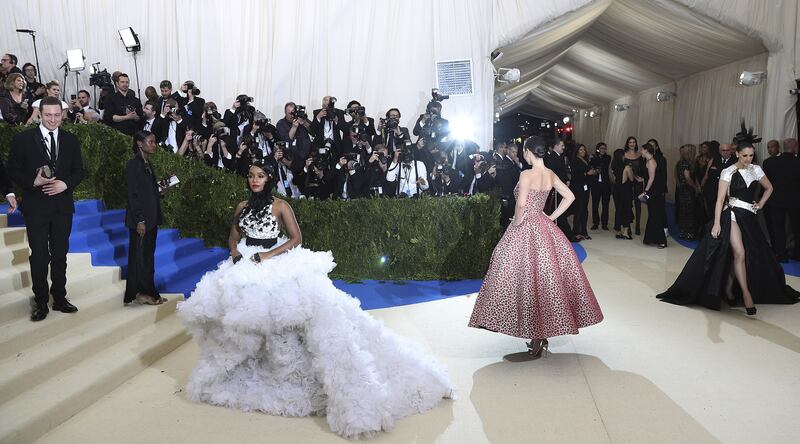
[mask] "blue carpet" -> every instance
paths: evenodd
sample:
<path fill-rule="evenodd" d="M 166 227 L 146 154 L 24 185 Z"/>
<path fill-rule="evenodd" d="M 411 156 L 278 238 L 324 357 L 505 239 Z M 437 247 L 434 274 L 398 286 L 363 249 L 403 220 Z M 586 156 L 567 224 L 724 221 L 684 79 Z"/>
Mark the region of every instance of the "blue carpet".
<path fill-rule="evenodd" d="M 679 237 L 680 231 L 677 225 L 675 214 L 675 207 L 673 203 L 666 202 L 666 205 L 668 226 L 671 237 L 679 244 L 691 249 L 696 249 L 700 242 L 696 240 L 692 241 L 681 239 Z M 793 260 L 781 264 L 785 274 L 793 276 L 800 277 L 800 261 Z"/>
<path fill-rule="evenodd" d="M 159 291 L 165 293 L 182 293 L 188 297 L 204 274 L 208 271 L 215 269 L 219 262 L 229 257 L 227 249 L 217 248 L 206 248 L 201 239 L 181 238 L 177 230 L 161 228 L 158 235 L 155 257 L 156 268 L 155 279 Z M 106 210 L 102 202 L 95 200 L 77 201 L 70 241 L 70 252 L 91 252 L 93 266 L 121 266 L 123 278 L 127 276 L 128 230 L 124 225 L 125 210 Z M 335 286 L 359 299 L 365 309 L 385 308 L 431 301 L 477 292 L 483 280 L 441 281 L 385 281 L 367 280 L 356 283 L 334 280 Z M 24 226 L 24 217 L 19 212 L 9 215 L 9 226 Z M 588 253 L 577 243 L 572 244 L 580 261 L 584 261 Z M 0 211 L 6 212 L 7 205 L 0 205 Z"/>

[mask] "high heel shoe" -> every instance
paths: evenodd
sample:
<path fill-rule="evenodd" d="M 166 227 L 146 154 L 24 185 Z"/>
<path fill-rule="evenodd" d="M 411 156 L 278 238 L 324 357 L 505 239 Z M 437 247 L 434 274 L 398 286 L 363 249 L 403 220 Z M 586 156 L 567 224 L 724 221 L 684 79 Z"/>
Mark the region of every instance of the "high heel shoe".
<path fill-rule="evenodd" d="M 537 358 L 541 357 L 543 352 L 546 354 L 549 347 L 549 343 L 547 339 L 543 339 L 541 340 L 532 340 L 526 344 L 528 348 L 528 352 L 533 358 Z"/>
<path fill-rule="evenodd" d="M 745 307 L 747 316 L 751 316 L 756 315 L 757 311 L 757 309 L 754 305 L 753 307 Z"/>

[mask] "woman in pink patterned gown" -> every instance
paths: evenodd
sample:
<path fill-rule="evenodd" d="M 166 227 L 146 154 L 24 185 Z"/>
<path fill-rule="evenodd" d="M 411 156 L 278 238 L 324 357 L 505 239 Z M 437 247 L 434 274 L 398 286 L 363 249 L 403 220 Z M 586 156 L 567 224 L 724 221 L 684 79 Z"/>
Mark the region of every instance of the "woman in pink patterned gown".
<path fill-rule="evenodd" d="M 547 153 L 543 138 L 535 136 L 527 139 L 524 145 L 525 160 L 532 165 L 532 169 L 522 172 L 516 188 L 517 200 L 514 219 L 495 249 L 468 325 L 531 340 L 527 345 L 531 354 L 538 358 L 547 347 L 549 337 L 578 333 L 578 329 L 599 323 L 604 317 L 580 263 L 570 243 L 554 222 L 573 202 L 574 196 L 568 187 L 550 170 L 544 166 L 543 158 Z M 564 198 L 556 209 L 550 216 L 543 213 L 545 201 L 553 188 Z"/>

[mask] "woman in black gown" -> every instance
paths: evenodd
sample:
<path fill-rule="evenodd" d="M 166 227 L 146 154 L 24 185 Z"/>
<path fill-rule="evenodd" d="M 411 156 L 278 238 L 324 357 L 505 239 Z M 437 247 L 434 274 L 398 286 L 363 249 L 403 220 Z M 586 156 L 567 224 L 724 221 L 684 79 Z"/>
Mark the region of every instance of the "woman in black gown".
<path fill-rule="evenodd" d="M 637 139 L 630 135 L 626 140 L 623 158 L 625 165 L 629 165 L 634 176 L 634 180 L 631 184 L 632 192 L 631 197 L 634 211 L 635 233 L 637 236 L 641 234 L 641 208 L 642 202 L 637 198 L 641 193 L 643 189 L 645 171 L 643 158 L 639 148 Z"/>
<path fill-rule="evenodd" d="M 643 243 L 647 245 L 656 245 L 660 248 L 666 248 L 666 236 L 665 232 L 666 220 L 665 200 L 666 186 L 666 160 L 662 155 L 658 155 L 654 146 L 649 143 L 642 145 L 642 156 L 646 161 L 647 180 L 643 192 L 637 196 L 638 200 L 647 202 L 648 214 Z"/>
<path fill-rule="evenodd" d="M 630 225 L 633 220 L 632 201 L 633 203 L 633 190 L 632 186 L 634 176 L 632 172 L 632 168 L 624 162 L 624 149 L 617 149 L 613 154 L 611 165 L 612 181 L 613 185 L 612 194 L 614 201 L 615 211 L 614 228 L 617 239 L 625 239 L 632 240 L 631 229 Z"/>
<path fill-rule="evenodd" d="M 675 169 L 676 189 L 676 217 L 680 233 L 680 238 L 690 240 L 694 240 L 697 231 L 696 221 L 696 217 L 698 213 L 697 206 L 697 196 L 700 191 L 693 167 L 694 161 L 695 146 L 691 144 L 687 144 L 680 147 L 680 159 L 676 165 Z"/>
<path fill-rule="evenodd" d="M 573 232 L 578 240 L 592 240 L 587 230 L 588 217 L 589 187 L 590 180 L 597 172 L 588 164 L 588 154 L 584 144 L 579 144 L 571 161 L 571 177 L 570 188 L 576 198 L 573 206 L 574 210 L 573 215 Z"/>
<path fill-rule="evenodd" d="M 719 311 L 723 296 L 732 307 L 742 301 L 748 315 L 756 315 L 756 303 L 792 304 L 797 302 L 800 294 L 786 284 L 784 271 L 773 255 L 757 220 L 756 213 L 767 201 L 772 193 L 772 185 L 759 166 L 752 164 L 754 153 L 752 130 L 737 135 L 737 162 L 721 172 L 713 224 L 710 229 L 690 258 L 675 282 L 668 290 L 656 296 L 667 302 L 683 305 L 700 305 Z M 756 201 L 756 183 L 760 183 L 764 190 L 760 200 Z M 732 270 L 738 285 L 731 289 L 728 284 Z"/>

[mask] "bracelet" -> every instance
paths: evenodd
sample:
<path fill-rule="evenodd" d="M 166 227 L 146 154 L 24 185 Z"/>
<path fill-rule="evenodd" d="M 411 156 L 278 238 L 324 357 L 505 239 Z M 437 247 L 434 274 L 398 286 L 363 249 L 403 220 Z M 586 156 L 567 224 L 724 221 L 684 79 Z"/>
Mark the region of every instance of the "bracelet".
<path fill-rule="evenodd" d="M 255 263 L 260 263 L 262 260 L 259 254 L 260 253 L 255 253 L 251 258 L 251 260 Z"/>

